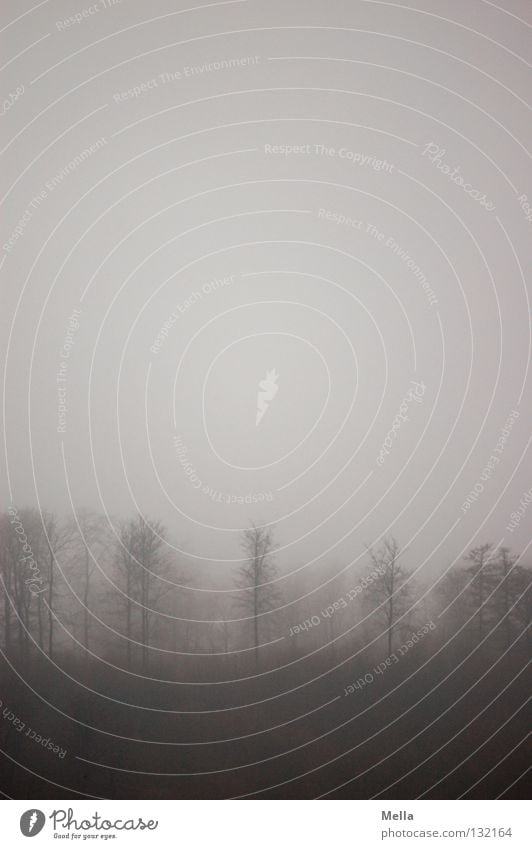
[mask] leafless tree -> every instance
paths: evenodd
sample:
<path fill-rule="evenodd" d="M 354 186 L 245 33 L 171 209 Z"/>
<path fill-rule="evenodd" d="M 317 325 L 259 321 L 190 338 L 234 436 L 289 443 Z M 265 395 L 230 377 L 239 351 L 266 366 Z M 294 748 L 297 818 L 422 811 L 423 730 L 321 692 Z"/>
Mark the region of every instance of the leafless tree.
<path fill-rule="evenodd" d="M 481 642 L 484 634 L 484 628 L 489 612 L 486 608 L 486 601 L 494 587 L 496 580 L 496 571 L 497 567 L 494 549 L 492 543 L 486 543 L 471 550 L 465 558 L 466 562 L 472 564 L 465 569 L 470 576 L 470 596 L 476 615 L 477 642 Z"/>
<path fill-rule="evenodd" d="M 275 584 L 277 573 L 271 557 L 275 546 L 272 530 L 252 524 L 250 528 L 243 530 L 241 544 L 246 560 L 238 570 L 237 585 L 242 591 L 235 597 L 236 605 L 245 612 L 252 621 L 253 633 L 253 643 L 255 651 L 255 662 L 258 667 L 260 640 L 265 638 L 270 631 L 273 620 L 270 616 L 266 622 L 266 615 L 273 612 L 279 604 L 280 594 Z"/>
<path fill-rule="evenodd" d="M 503 624 L 505 644 L 507 648 L 510 644 L 511 638 L 512 621 L 511 610 L 516 599 L 515 592 L 518 582 L 518 567 L 516 567 L 517 558 L 511 555 L 511 550 L 507 547 L 501 547 L 498 552 L 498 559 L 497 564 L 500 582 L 497 588 L 496 597 L 496 603 L 497 611 Z"/>
<path fill-rule="evenodd" d="M 3 626 L 4 636 L 3 641 L 6 652 L 10 653 L 14 643 L 14 631 L 18 628 L 18 639 L 20 650 L 24 654 L 27 647 L 27 631 L 29 620 L 30 593 L 22 578 L 23 574 L 20 561 L 20 545 L 11 524 L 9 516 L 5 514 L 0 518 L 0 573 L 4 598 L 3 613 Z"/>
<path fill-rule="evenodd" d="M 369 547 L 368 552 L 373 569 L 378 575 L 368 587 L 369 598 L 378 605 L 376 611 L 384 621 L 386 627 L 388 655 L 392 655 L 394 635 L 398 627 L 398 621 L 403 619 L 405 614 L 409 607 L 412 594 L 411 587 L 409 583 L 410 574 L 399 561 L 401 554 L 398 543 L 392 536 L 384 539 L 380 548 L 376 553 Z"/>
<path fill-rule="evenodd" d="M 30 509 L 13 510 L 0 517 L 0 571 L 3 594 L 4 644 L 7 651 L 14 647 L 15 641 L 15 628 L 18 635 L 16 642 L 22 656 L 27 659 L 33 631 L 37 630 L 38 645 L 44 650 L 45 628 L 42 612 L 42 596 L 48 591 L 44 577 L 45 569 L 43 553 L 43 538 L 41 518 L 36 510 Z"/>
<path fill-rule="evenodd" d="M 499 560 L 499 570 L 506 569 L 506 577 L 497 591 L 502 593 L 502 611 L 510 611 L 507 617 L 509 624 L 505 632 L 507 646 L 511 643 L 516 631 L 524 636 L 529 650 L 532 651 L 532 570 L 516 564 L 517 559 L 508 555 L 506 566 Z M 504 584 L 508 580 L 508 587 L 504 590 Z M 514 564 L 508 568 L 510 562 Z"/>
<path fill-rule="evenodd" d="M 52 660 L 54 655 L 55 610 L 57 593 L 56 580 L 56 565 L 60 556 L 65 555 L 72 544 L 73 534 L 71 525 L 60 521 L 56 516 L 49 512 L 44 511 L 41 516 L 44 539 L 43 545 L 46 549 L 47 565 L 47 590 L 46 594 L 48 627 L 48 655 Z"/>
<path fill-rule="evenodd" d="M 160 580 L 168 577 L 169 563 L 165 549 L 165 528 L 160 522 L 147 520 L 139 513 L 135 518 L 125 521 L 120 528 L 120 537 L 116 553 L 116 563 L 124 592 L 123 601 L 125 609 L 127 650 L 127 666 L 131 669 L 132 655 L 132 644 L 134 632 L 138 634 L 141 650 L 142 669 L 147 669 L 152 622 L 155 615 L 155 606 L 168 591 L 169 585 Z"/>
<path fill-rule="evenodd" d="M 522 625 L 523 631 L 525 635 L 529 653 L 532 653 L 532 570 L 529 568 L 526 569 L 522 568 L 519 573 L 519 578 L 521 586 L 520 599 L 516 611 L 518 620 Z"/>
<path fill-rule="evenodd" d="M 94 579 L 94 574 L 110 543 L 110 537 L 105 517 L 92 511 L 81 509 L 71 524 L 73 543 L 71 549 L 71 569 L 73 580 L 78 588 L 77 592 L 82 605 L 82 640 L 87 660 L 90 641 L 92 614 L 92 608 L 96 602 L 97 583 Z"/>

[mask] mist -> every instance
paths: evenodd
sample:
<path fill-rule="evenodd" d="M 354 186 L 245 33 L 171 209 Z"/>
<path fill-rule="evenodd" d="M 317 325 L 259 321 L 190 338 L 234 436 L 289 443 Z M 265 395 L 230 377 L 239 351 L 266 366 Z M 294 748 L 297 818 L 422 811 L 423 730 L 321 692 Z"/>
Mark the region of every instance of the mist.
<path fill-rule="evenodd" d="M 4 793 L 16 798 L 473 798 L 520 797 L 530 756 L 526 727 L 525 675 L 531 652 L 530 304 L 525 272 L 530 260 L 526 93 L 527 3 L 415 4 L 238 0 L 209 4 L 119 2 L 31 4 L 5 0 L 0 13 L 6 52 L 2 133 L 1 352 L 3 367 L 3 441 L 0 482 L 0 733 Z"/>

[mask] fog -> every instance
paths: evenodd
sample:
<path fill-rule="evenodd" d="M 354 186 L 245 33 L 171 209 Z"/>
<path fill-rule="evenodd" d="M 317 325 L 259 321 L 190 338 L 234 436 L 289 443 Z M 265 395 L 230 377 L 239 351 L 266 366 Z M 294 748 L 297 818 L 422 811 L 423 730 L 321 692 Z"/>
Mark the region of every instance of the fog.
<path fill-rule="evenodd" d="M 7 64 L 3 65 L 1 315 L 3 434 L 0 486 L 2 705 L 28 727 L 55 741 L 65 755 L 39 749 L 12 718 L 0 724 L 7 794 L 123 798 L 390 796 L 520 795 L 526 759 L 522 677 L 530 654 L 530 305 L 525 273 L 530 257 L 526 105 L 527 3 L 394 3 L 299 2 L 166 3 L 28 4 L 5 0 L 0 14 Z"/>

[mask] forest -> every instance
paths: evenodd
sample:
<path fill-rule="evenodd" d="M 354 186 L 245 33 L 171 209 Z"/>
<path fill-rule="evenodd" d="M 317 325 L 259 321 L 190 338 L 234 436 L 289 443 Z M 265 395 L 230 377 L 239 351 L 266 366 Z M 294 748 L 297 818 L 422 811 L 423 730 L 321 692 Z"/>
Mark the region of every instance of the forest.
<path fill-rule="evenodd" d="M 354 552 L 354 563 L 320 563 L 319 581 L 300 569 L 282 570 L 277 561 L 275 527 L 250 525 L 240 536 L 241 561 L 230 570 L 195 564 L 180 557 L 178 539 L 161 522 L 139 515 L 117 520 L 85 509 L 69 520 L 47 511 L 13 507 L 0 516 L 0 739 L 3 795 L 15 798 L 464 798 L 523 798 L 530 758 L 526 693 L 532 645 L 532 569 L 512 550 L 480 543 L 430 582 L 423 582 L 400 541 L 390 535 Z"/>

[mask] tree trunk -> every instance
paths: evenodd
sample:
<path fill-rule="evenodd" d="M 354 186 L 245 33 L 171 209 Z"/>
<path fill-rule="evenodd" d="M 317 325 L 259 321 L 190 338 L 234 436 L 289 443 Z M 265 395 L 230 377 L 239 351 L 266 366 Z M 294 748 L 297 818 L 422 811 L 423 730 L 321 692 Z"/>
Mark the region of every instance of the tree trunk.
<path fill-rule="evenodd" d="M 255 665 L 258 670 L 259 656 L 259 636 L 258 613 L 258 594 L 259 590 L 257 585 L 258 583 L 257 564 L 255 560 L 254 569 L 254 574 L 255 578 L 254 583 L 254 635 L 255 657 Z"/>
<path fill-rule="evenodd" d="M 41 597 L 42 596 L 38 595 L 37 600 L 37 607 L 39 643 L 39 646 L 43 651 L 44 647 L 44 629 L 42 611 L 42 602 Z"/>
<path fill-rule="evenodd" d="M 48 603 L 48 625 L 49 629 L 48 638 L 48 654 L 51 660 L 53 657 L 54 648 L 53 644 L 54 626 L 53 611 L 52 613 L 53 605 L 54 573 L 54 556 L 52 551 L 50 551 L 50 569 L 49 580 Z"/>
<path fill-rule="evenodd" d="M 127 667 L 129 671 L 131 668 L 131 644 L 130 640 L 131 636 L 131 587 L 130 564 L 127 564 L 126 591 L 126 630 L 127 650 L 126 648 L 127 656 Z"/>
<path fill-rule="evenodd" d="M 479 644 L 482 640 L 483 628 L 483 613 L 484 591 L 484 586 L 483 565 L 481 565 L 479 575 L 479 601 L 478 624 L 478 640 Z"/>
<path fill-rule="evenodd" d="M 393 647 L 393 638 L 394 616 L 394 601 L 395 577 L 394 571 L 395 569 L 395 563 L 393 560 L 390 567 L 391 572 L 390 579 L 391 577 L 389 607 L 389 616 L 388 639 L 388 656 L 391 656 Z"/>
<path fill-rule="evenodd" d="M 149 592 L 149 578 L 147 574 L 143 572 L 142 583 L 142 608 L 141 612 L 142 618 L 142 668 L 144 673 L 147 669 L 149 633 L 149 612 L 147 608 Z"/>
<path fill-rule="evenodd" d="M 4 598 L 4 642 L 6 654 L 9 656 L 11 645 L 11 605 L 6 591 Z"/>
<path fill-rule="evenodd" d="M 89 637 L 89 613 L 88 608 L 90 584 L 89 561 L 89 555 L 86 545 L 85 547 L 85 577 L 83 601 L 84 605 L 84 646 L 86 650 L 85 655 L 86 660 L 88 663 Z"/>

